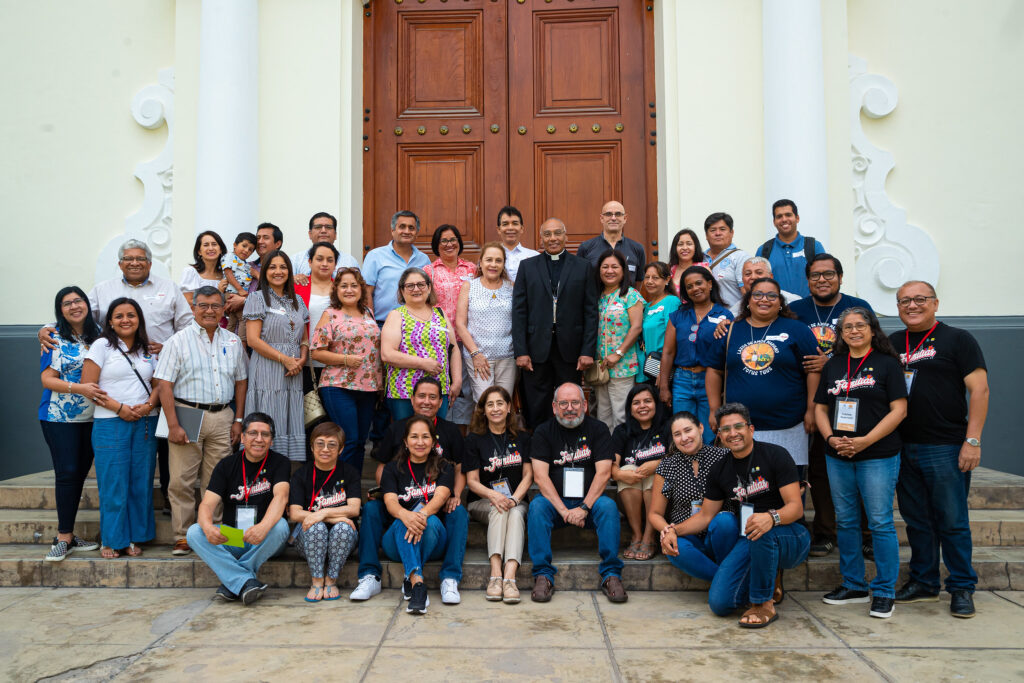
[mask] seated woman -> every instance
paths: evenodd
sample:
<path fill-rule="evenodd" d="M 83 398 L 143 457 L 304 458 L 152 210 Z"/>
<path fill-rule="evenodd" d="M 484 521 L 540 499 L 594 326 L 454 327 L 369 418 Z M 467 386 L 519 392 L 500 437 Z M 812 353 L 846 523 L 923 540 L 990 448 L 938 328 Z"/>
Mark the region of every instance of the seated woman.
<path fill-rule="evenodd" d="M 446 548 L 447 536 L 444 524 L 437 518 L 454 486 L 454 468 L 441 457 L 437 445 L 437 437 L 432 419 L 421 415 L 414 415 L 406 421 L 402 446 L 394 459 L 385 466 L 381 478 L 381 490 L 386 508 L 394 521 L 383 536 L 382 547 L 386 555 L 393 561 L 402 560 L 405 578 L 403 592 L 409 602 L 406 611 L 415 614 L 425 614 L 429 601 L 423 577 L 424 562 L 442 557 Z"/>
<path fill-rule="evenodd" d="M 356 547 L 358 537 L 354 520 L 359 514 L 361 502 L 360 475 L 351 465 L 338 461 L 345 439 L 343 431 L 332 422 L 322 422 L 313 428 L 310 437 L 313 460 L 299 469 L 291 478 L 289 498 L 289 521 L 299 524 L 295 534 L 295 546 L 300 556 L 307 560 L 311 576 L 311 587 L 305 598 L 307 602 L 338 599 L 340 595 L 337 585 L 338 576 L 351 551 Z"/>
<path fill-rule="evenodd" d="M 612 444 L 615 454 L 611 477 L 617 482 L 619 499 L 632 532 L 631 543 L 623 553 L 624 559 L 650 560 L 656 551 L 653 539 L 654 530 L 649 522 L 644 528 L 645 517 L 642 510 L 650 511 L 652 489 L 655 473 L 671 442 L 665 433 L 665 419 L 663 405 L 656 399 L 654 388 L 647 384 L 636 384 L 628 393 L 625 403 L 627 416 L 625 423 L 616 427 L 612 435 Z"/>
<path fill-rule="evenodd" d="M 719 461 L 731 454 L 728 450 L 704 443 L 702 434 L 704 427 L 694 414 L 685 411 L 674 414 L 669 423 L 672 444 L 669 453 L 658 466 L 655 476 L 648 516 L 651 525 L 659 532 L 662 549 L 671 564 L 685 573 L 707 582 L 711 582 L 722 560 L 729 554 L 739 536 L 738 520 L 734 512 L 720 511 L 710 522 L 707 531 L 678 537 L 675 527 L 700 511 L 705 494 L 709 472 Z"/>
<path fill-rule="evenodd" d="M 533 480 L 530 458 L 530 434 L 517 432 L 511 410 L 511 398 L 505 387 L 493 386 L 484 391 L 477 403 L 466 439 L 463 468 L 471 494 L 468 509 L 474 520 L 487 523 L 487 548 L 491 569 L 485 595 L 486 600 L 515 604 L 521 600 L 516 581 L 516 573 L 521 563 L 528 504 L 526 497 Z"/>

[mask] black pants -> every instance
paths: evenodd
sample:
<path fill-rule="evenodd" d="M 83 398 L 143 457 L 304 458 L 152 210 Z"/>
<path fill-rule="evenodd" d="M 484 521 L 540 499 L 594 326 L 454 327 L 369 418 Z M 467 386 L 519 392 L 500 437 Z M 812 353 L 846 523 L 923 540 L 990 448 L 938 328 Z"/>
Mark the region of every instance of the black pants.
<path fill-rule="evenodd" d="M 533 359 L 533 371 L 522 371 L 522 381 L 524 393 L 523 400 L 523 410 L 528 428 L 534 429 L 553 415 L 551 404 L 555 390 L 559 385 L 568 382 L 579 384 L 581 380 L 581 373 L 576 370 L 578 358 L 564 359 L 558 350 L 557 337 L 552 337 L 550 356 L 545 362 L 539 363 Z"/>
<path fill-rule="evenodd" d="M 76 423 L 68 423 L 40 421 L 45 441 L 49 447 L 54 468 L 56 503 L 59 533 L 69 533 L 73 532 L 83 488 L 94 458 L 91 440 L 92 422 Z"/>
<path fill-rule="evenodd" d="M 157 449 L 158 471 L 160 489 L 163 495 L 165 502 L 168 500 L 167 494 L 170 475 L 169 474 L 169 451 L 168 440 L 165 438 L 156 438 Z"/>

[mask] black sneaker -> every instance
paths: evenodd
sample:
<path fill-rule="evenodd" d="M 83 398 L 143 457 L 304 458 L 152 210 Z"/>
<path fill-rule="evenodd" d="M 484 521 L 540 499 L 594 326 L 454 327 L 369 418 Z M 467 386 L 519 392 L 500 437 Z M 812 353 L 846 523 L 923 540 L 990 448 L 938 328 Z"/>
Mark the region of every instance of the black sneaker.
<path fill-rule="evenodd" d="M 87 541 L 75 535 L 71 544 L 71 549 L 78 551 L 94 551 L 99 549 L 100 544 L 94 541 Z"/>
<path fill-rule="evenodd" d="M 249 579 L 243 586 L 241 590 L 240 595 L 243 604 L 247 606 L 251 605 L 261 598 L 263 594 L 268 588 L 267 584 L 264 584 L 255 579 Z"/>
<path fill-rule="evenodd" d="M 951 592 L 950 612 L 952 616 L 960 618 L 970 618 L 974 617 L 976 613 L 972 595 L 970 591 L 966 590 L 956 590 Z"/>
<path fill-rule="evenodd" d="M 822 601 L 826 604 L 837 605 L 869 602 L 869 595 L 867 591 L 854 590 L 839 586 L 822 597 Z"/>
<path fill-rule="evenodd" d="M 862 554 L 865 560 L 874 561 L 875 557 L 874 556 L 873 544 L 869 542 L 864 542 L 866 543 L 862 543 Z"/>
<path fill-rule="evenodd" d="M 869 613 L 870 617 L 883 618 L 890 618 L 893 613 L 895 600 L 892 598 L 873 596 Z"/>
<path fill-rule="evenodd" d="M 402 591 L 403 599 L 408 602 L 412 596 L 412 585 L 409 579 L 405 579 L 403 582 Z"/>
<path fill-rule="evenodd" d="M 220 584 L 213 595 L 213 599 L 216 600 L 227 603 L 237 601 L 240 597 L 231 591 L 224 584 Z"/>
<path fill-rule="evenodd" d="M 407 613 L 418 614 L 425 614 L 429 603 L 426 585 L 421 581 L 413 586 L 411 590 L 411 595 L 406 610 Z"/>
<path fill-rule="evenodd" d="M 819 539 L 811 545 L 809 551 L 809 555 L 815 557 L 823 557 L 829 555 L 836 547 L 834 540 L 824 539 Z"/>
<path fill-rule="evenodd" d="M 895 602 L 903 604 L 908 603 L 938 600 L 938 591 L 931 591 L 925 586 L 917 582 L 910 580 L 903 587 L 896 591 L 895 598 Z"/>

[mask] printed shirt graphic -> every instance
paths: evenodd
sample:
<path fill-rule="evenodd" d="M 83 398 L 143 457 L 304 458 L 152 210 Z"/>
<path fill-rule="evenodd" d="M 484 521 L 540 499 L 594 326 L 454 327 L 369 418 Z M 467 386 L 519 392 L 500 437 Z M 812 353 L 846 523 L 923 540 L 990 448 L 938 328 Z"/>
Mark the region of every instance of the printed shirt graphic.
<path fill-rule="evenodd" d="M 381 493 L 386 494 L 391 493 L 397 495 L 400 505 L 407 510 L 413 510 L 420 502 L 427 503 L 424 499 L 424 491 L 428 499 L 432 500 L 438 488 L 445 487 L 451 492 L 454 488 L 454 467 L 446 461 L 442 460 L 441 470 L 436 479 L 428 479 L 426 475 L 426 463 L 413 463 L 404 459 L 392 461 L 385 465 L 381 478 Z M 410 475 L 409 466 L 411 466 L 415 479 Z"/>
<path fill-rule="evenodd" d="M 755 512 L 765 512 L 783 507 L 784 502 L 779 492 L 781 487 L 799 481 L 797 468 L 788 452 L 783 447 L 754 440 L 752 452 L 745 458 L 725 457 L 713 465 L 708 476 L 706 498 L 717 501 L 733 501 L 734 505 L 749 503 L 753 505 Z"/>
<path fill-rule="evenodd" d="M 349 500 L 361 498 L 361 488 L 359 475 L 352 465 L 339 461 L 333 472 L 319 469 L 312 463 L 308 463 L 298 470 L 291 478 L 289 494 L 289 505 L 297 505 L 308 511 L 315 512 L 323 508 L 340 507 L 347 505 Z M 313 479 L 314 469 L 316 477 L 315 490 Z"/>
<path fill-rule="evenodd" d="M 671 436 L 666 431 L 664 427 L 652 427 L 648 430 L 630 436 L 628 424 L 624 423 L 616 427 L 612 435 L 612 446 L 615 453 L 621 456 L 620 466 L 632 465 L 637 466 L 647 462 L 662 459 L 666 454 L 671 443 Z"/>
<path fill-rule="evenodd" d="M 494 435 L 489 432 L 482 434 L 469 433 L 465 442 L 465 459 L 463 465 L 463 473 L 478 470 L 481 483 L 489 488 L 494 481 L 503 478 L 507 479 L 513 492 L 523 480 L 523 462 L 529 462 L 531 450 L 531 436 L 526 433 Z M 470 492 L 470 502 L 480 497 Z"/>
<path fill-rule="evenodd" d="M 92 422 L 94 409 L 92 402 L 79 394 L 58 392 L 44 388 L 37 418 L 42 421 L 69 423 Z M 40 360 L 40 372 L 50 367 L 57 372 L 60 380 L 66 383 L 80 383 L 82 370 L 89 346 L 79 340 L 67 340 L 57 335 L 53 335 L 53 339 L 57 344 L 57 348 L 45 351 Z"/>
<path fill-rule="evenodd" d="M 245 479 L 243 483 L 243 461 L 244 455 L 241 451 L 220 461 L 215 467 L 210 479 L 208 490 L 220 496 L 223 504 L 223 523 L 232 526 L 237 526 L 236 510 L 238 506 L 248 505 L 257 507 L 256 520 L 258 524 L 262 520 L 273 497 L 273 487 L 279 483 L 288 482 L 291 468 L 290 462 L 283 455 L 271 450 L 261 468 L 259 462 L 245 461 L 244 466 Z M 244 495 L 248 488 L 248 502 Z"/>
<path fill-rule="evenodd" d="M 532 446 L 531 459 L 549 463 L 549 476 L 560 496 L 563 496 L 564 475 L 563 470 L 567 467 L 584 469 L 584 494 L 588 491 L 596 472 L 596 462 L 614 459 L 609 432 L 605 424 L 589 416 L 585 416 L 583 423 L 574 429 L 566 429 L 553 418 L 540 425 L 534 432 Z"/>
<path fill-rule="evenodd" d="M 790 303 L 790 308 L 800 321 L 807 324 L 815 338 L 821 351 L 830 356 L 838 339 L 838 333 L 837 326 L 840 315 L 849 308 L 858 307 L 873 310 L 868 302 L 862 299 L 845 294 L 841 294 L 839 300 L 835 306 L 821 306 L 817 304 L 813 297 L 809 296 L 794 302 Z"/>

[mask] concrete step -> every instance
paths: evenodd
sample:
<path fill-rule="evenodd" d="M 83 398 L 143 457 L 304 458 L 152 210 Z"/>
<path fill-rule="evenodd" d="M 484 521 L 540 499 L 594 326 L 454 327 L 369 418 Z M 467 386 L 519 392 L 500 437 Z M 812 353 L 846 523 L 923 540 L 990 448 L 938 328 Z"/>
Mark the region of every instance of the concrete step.
<path fill-rule="evenodd" d="M 59 586 L 141 588 L 176 587 L 214 588 L 219 584 L 215 576 L 195 555 L 173 557 L 168 546 L 146 546 L 143 557 L 134 558 L 102 559 L 98 552 L 76 553 L 59 563 L 44 562 L 45 550 L 37 545 L 0 545 L 0 586 Z M 973 562 L 979 577 L 978 590 L 1024 590 L 1024 548 L 974 547 Z M 626 561 L 622 578 L 627 591 L 707 590 L 707 584 L 684 574 L 675 568 L 661 555 L 648 562 Z M 600 585 L 597 550 L 555 551 L 554 560 L 559 570 L 555 583 L 559 589 L 596 590 Z M 840 583 L 838 555 L 834 553 L 828 558 L 811 558 L 800 566 L 785 573 L 786 590 L 830 590 Z M 261 568 L 260 577 L 274 587 L 303 587 L 309 585 L 309 573 L 305 562 L 290 548 Z M 462 590 L 482 590 L 491 571 L 483 551 L 471 549 L 466 553 Z M 400 563 L 384 561 L 382 581 L 385 588 L 401 587 L 403 571 Z M 526 600 L 532 584 L 530 562 L 526 559 L 518 574 L 520 588 Z M 339 583 L 347 589 L 356 584 L 357 563 L 354 559 L 343 568 Z M 425 576 L 432 591 L 438 586 L 439 562 L 426 564 Z M 907 579 L 909 550 L 901 547 L 900 585 Z M 873 563 L 867 562 L 868 574 L 873 576 Z"/>

